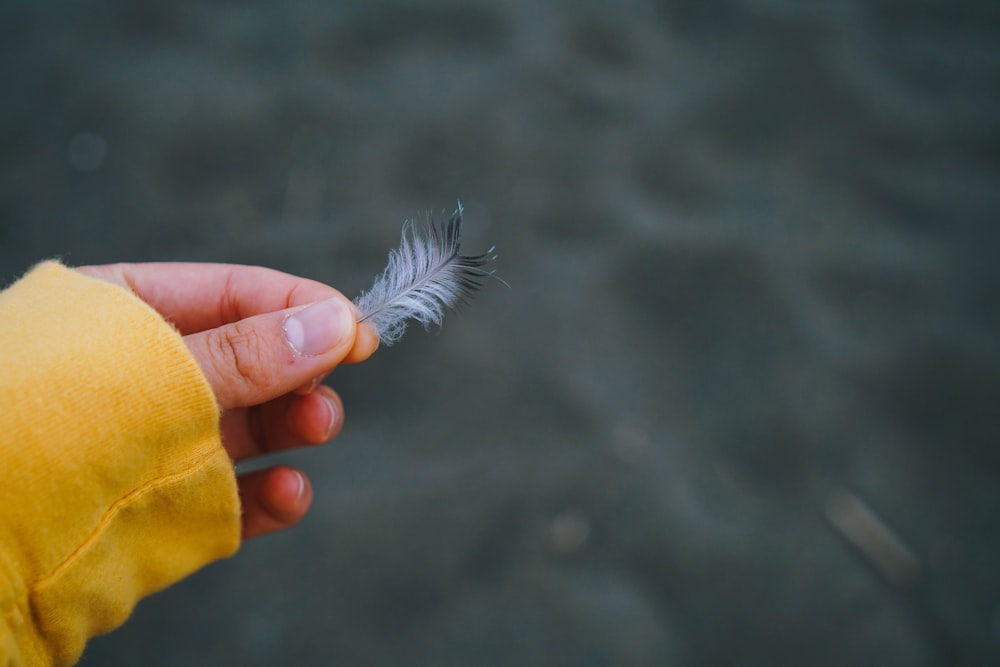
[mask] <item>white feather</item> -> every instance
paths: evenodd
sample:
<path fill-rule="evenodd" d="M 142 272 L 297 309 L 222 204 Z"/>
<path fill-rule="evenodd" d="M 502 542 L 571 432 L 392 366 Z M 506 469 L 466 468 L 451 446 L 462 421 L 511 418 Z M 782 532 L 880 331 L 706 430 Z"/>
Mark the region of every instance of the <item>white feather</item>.
<path fill-rule="evenodd" d="M 382 344 L 388 346 L 400 340 L 410 319 L 418 320 L 425 328 L 441 324 L 446 308 L 452 308 L 468 300 L 482 284 L 482 280 L 494 274 L 481 268 L 496 258 L 492 247 L 481 255 L 465 256 L 459 254 L 462 230 L 462 207 L 460 203 L 449 219 L 436 224 L 429 214 L 423 224 L 409 220 L 404 223 L 400 248 L 390 251 L 386 268 L 370 288 L 355 299 L 354 303 L 360 313 L 358 321 L 372 325 Z"/>

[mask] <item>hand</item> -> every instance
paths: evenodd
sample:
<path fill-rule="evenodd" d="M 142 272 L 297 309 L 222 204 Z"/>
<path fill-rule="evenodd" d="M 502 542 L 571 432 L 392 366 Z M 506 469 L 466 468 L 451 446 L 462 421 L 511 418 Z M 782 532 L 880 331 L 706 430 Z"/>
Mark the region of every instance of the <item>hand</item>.
<path fill-rule="evenodd" d="M 343 405 L 335 392 L 319 383 L 336 365 L 366 360 L 378 346 L 377 338 L 368 325 L 356 326 L 352 303 L 330 286 L 265 268 L 218 264 L 152 263 L 79 267 L 77 271 L 126 287 L 151 306 L 178 329 L 212 387 L 222 412 L 220 425 L 224 447 L 235 462 L 269 452 L 324 442 L 338 434 L 343 422 Z M 312 490 L 306 475 L 285 465 L 240 476 L 237 482 L 243 510 L 242 533 L 244 540 L 291 526 L 303 517 L 312 501 Z"/>

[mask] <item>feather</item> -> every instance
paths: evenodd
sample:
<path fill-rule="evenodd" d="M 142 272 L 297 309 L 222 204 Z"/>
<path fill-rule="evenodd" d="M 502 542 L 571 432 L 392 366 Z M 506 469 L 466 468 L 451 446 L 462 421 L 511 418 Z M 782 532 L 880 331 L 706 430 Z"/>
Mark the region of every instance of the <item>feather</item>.
<path fill-rule="evenodd" d="M 446 308 L 453 308 L 469 300 L 486 278 L 493 276 L 494 272 L 481 268 L 496 258 L 493 246 L 481 255 L 468 256 L 459 254 L 462 232 L 462 207 L 460 203 L 447 221 L 436 222 L 429 214 L 422 224 L 409 219 L 403 224 L 400 247 L 390 251 L 386 268 L 370 288 L 355 299 L 354 303 L 359 312 L 358 322 L 367 322 L 374 328 L 382 344 L 390 347 L 402 337 L 409 320 L 417 320 L 426 329 L 433 325 L 440 325 Z"/>

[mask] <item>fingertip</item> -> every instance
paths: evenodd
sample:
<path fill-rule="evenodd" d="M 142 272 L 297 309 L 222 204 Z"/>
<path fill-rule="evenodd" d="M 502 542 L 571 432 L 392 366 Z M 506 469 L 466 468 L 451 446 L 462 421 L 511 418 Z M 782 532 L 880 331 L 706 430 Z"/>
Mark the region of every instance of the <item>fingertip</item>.
<path fill-rule="evenodd" d="M 320 444 L 336 436 L 342 427 L 344 410 L 340 397 L 335 391 L 328 387 L 320 385 L 307 394 L 295 397 L 289 406 L 286 416 L 286 425 L 289 431 L 310 444 Z"/>
<path fill-rule="evenodd" d="M 260 499 L 263 506 L 271 515 L 276 520 L 287 525 L 291 525 L 298 521 L 306 512 L 311 501 L 311 487 L 305 475 L 296 469 L 284 466 L 280 466 L 270 470 L 266 476 L 260 491 Z"/>
<path fill-rule="evenodd" d="M 241 478 L 239 483 L 241 499 L 243 503 L 243 539 L 249 539 L 281 530 L 295 525 L 307 512 L 312 500 L 312 489 L 308 479 L 302 472 L 287 466 L 279 466 L 271 469 L 248 474 Z"/>
<path fill-rule="evenodd" d="M 354 345 L 345 357 L 343 363 L 350 364 L 362 362 L 369 358 L 379 348 L 379 338 L 373 327 L 369 323 L 360 322 L 356 328 Z"/>
<path fill-rule="evenodd" d="M 329 387 L 320 384 L 315 392 L 324 403 L 327 413 L 325 422 L 327 427 L 324 437 L 322 441 L 324 442 L 338 435 L 343 426 L 344 418 L 344 409 L 342 401 L 338 393 Z"/>

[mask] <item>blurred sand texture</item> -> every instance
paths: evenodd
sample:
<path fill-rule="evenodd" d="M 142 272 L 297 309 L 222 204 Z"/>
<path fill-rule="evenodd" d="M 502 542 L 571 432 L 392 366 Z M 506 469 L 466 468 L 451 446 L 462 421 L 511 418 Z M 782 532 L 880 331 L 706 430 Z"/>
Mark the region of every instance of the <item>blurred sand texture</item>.
<path fill-rule="evenodd" d="M 811 665 L 1000 665 L 1000 219 L 1000 6 L 997 2 L 696 0 L 164 2 L 6 0 L 0 7 L 0 275 L 6 283 L 41 258 L 59 256 L 71 263 L 179 259 L 263 264 L 328 282 L 353 297 L 379 272 L 406 216 L 465 205 L 467 251 L 497 244 L 501 277 L 438 331 L 412 330 L 398 346 L 330 376 L 347 405 L 346 429 L 327 448 L 282 457 L 311 473 L 315 507 L 302 526 L 245 546 L 240 554 L 143 603 L 123 629 L 91 643 L 82 665 Z"/>

